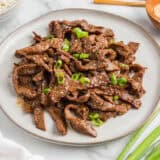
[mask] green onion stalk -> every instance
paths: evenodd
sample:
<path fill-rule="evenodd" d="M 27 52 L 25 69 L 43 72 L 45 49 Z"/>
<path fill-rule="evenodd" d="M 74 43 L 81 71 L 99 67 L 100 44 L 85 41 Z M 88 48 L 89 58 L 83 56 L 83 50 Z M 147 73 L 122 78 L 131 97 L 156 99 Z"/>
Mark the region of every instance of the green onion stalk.
<path fill-rule="evenodd" d="M 148 148 L 151 144 L 156 139 L 160 136 L 160 127 L 158 127 L 151 133 L 150 134 L 133 152 L 132 155 L 130 155 L 127 159 L 125 158 L 128 154 L 130 150 L 137 141 L 141 135 L 142 135 L 146 128 L 150 125 L 160 112 L 160 108 L 159 105 L 150 117 L 142 127 L 132 136 L 128 143 L 119 155 L 116 160 L 140 160 L 137 158 L 141 157 L 144 153 L 145 152 L 146 152 Z M 138 159 L 135 159 L 136 158 Z"/>

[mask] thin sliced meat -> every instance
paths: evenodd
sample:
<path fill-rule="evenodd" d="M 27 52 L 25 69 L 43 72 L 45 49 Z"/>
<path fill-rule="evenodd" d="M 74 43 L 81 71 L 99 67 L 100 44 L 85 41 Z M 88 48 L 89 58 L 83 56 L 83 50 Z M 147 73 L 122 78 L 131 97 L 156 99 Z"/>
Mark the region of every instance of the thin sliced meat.
<path fill-rule="evenodd" d="M 46 129 L 44 119 L 44 112 L 41 107 L 35 107 L 33 112 L 34 114 L 34 121 L 37 128 L 45 131 Z"/>
<path fill-rule="evenodd" d="M 66 135 L 67 133 L 67 125 L 65 121 L 62 109 L 54 107 L 50 106 L 52 107 L 50 107 L 47 109 L 51 116 L 55 122 L 56 127 L 58 132 L 62 135 Z"/>
<path fill-rule="evenodd" d="M 139 47 L 139 43 L 133 42 L 129 42 L 128 45 L 130 49 L 132 52 L 132 54 L 135 54 Z"/>
<path fill-rule="evenodd" d="M 27 55 L 33 55 L 37 53 L 39 54 L 44 52 L 48 50 L 50 47 L 53 48 L 57 49 L 61 49 L 62 45 L 63 45 L 63 41 L 62 39 L 54 38 L 55 39 L 43 41 L 32 46 L 21 49 L 16 51 L 16 57 L 19 57 Z"/>
<path fill-rule="evenodd" d="M 72 111 L 77 110 L 78 106 L 71 104 L 69 106 L 68 104 L 65 108 L 65 115 L 66 121 L 67 119 L 70 123 L 73 129 L 80 133 L 81 133 L 91 136 L 96 137 L 97 135 L 96 131 L 94 129 L 87 121 L 80 118 L 73 114 Z"/>
<path fill-rule="evenodd" d="M 14 86 L 14 87 L 18 95 L 28 97 L 26 98 L 32 99 L 36 97 L 37 96 L 37 92 L 34 90 L 23 86 L 19 85 L 19 80 L 18 82 L 19 77 L 18 73 L 19 75 L 19 71 L 21 68 L 21 66 L 16 67 L 15 65 L 13 72 L 13 80 L 12 78 Z"/>
<path fill-rule="evenodd" d="M 49 72 L 52 72 L 53 71 L 52 66 L 53 68 L 53 60 L 46 55 L 28 55 L 24 56 L 27 57 L 25 58 L 35 63 L 36 64 L 38 65 L 36 66 L 41 66 Z"/>
<path fill-rule="evenodd" d="M 78 92 L 76 91 L 71 94 L 73 95 L 67 95 L 66 98 L 71 101 L 78 103 L 83 103 L 87 102 L 90 97 L 90 92 L 87 92 L 82 95 L 78 96 Z"/>

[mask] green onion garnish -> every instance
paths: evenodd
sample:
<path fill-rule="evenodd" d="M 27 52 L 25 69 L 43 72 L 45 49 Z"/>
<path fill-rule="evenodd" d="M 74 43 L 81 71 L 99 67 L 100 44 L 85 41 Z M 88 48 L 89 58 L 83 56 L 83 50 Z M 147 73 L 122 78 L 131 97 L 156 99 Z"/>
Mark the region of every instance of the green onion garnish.
<path fill-rule="evenodd" d="M 67 52 L 69 51 L 70 47 L 70 43 L 68 39 L 65 39 L 64 42 L 63 48 L 62 49 Z"/>
<path fill-rule="evenodd" d="M 100 119 L 96 119 L 92 120 L 92 123 L 93 125 L 98 127 L 104 124 L 104 122 Z"/>
<path fill-rule="evenodd" d="M 80 55 L 81 54 L 76 53 L 72 55 L 74 57 L 78 59 L 79 59 Z"/>
<path fill-rule="evenodd" d="M 85 59 L 89 58 L 89 54 L 85 53 L 79 53 L 81 54 L 76 53 L 72 55 L 74 56 L 73 57 L 77 58 L 78 59 Z"/>
<path fill-rule="evenodd" d="M 113 73 L 110 77 L 110 81 L 112 85 L 116 85 L 117 83 L 117 78 L 115 74 Z"/>
<path fill-rule="evenodd" d="M 118 85 L 122 87 L 126 85 L 127 83 L 127 79 L 124 77 L 122 77 L 118 79 Z"/>
<path fill-rule="evenodd" d="M 90 79 L 86 77 L 81 77 L 79 80 L 81 84 L 85 84 L 90 83 Z"/>
<path fill-rule="evenodd" d="M 54 35 L 49 35 L 45 38 L 49 39 L 53 39 L 54 37 Z"/>
<path fill-rule="evenodd" d="M 62 60 L 58 60 L 54 66 L 56 69 L 59 68 L 61 68 L 62 64 Z"/>
<path fill-rule="evenodd" d="M 89 114 L 89 118 L 94 126 L 98 126 L 96 127 L 103 125 L 104 122 L 100 119 L 100 115 L 98 113 L 94 112 Z"/>
<path fill-rule="evenodd" d="M 76 73 L 72 74 L 72 75 L 71 79 L 74 80 L 79 80 L 81 75 L 81 73 Z"/>
<path fill-rule="evenodd" d="M 98 113 L 94 112 L 93 112 L 89 114 L 89 118 L 92 120 L 95 119 L 100 118 L 100 115 Z"/>
<path fill-rule="evenodd" d="M 56 75 L 58 84 L 63 84 L 65 80 L 64 73 L 62 72 L 57 72 Z"/>
<path fill-rule="evenodd" d="M 85 59 L 89 58 L 89 54 L 85 53 L 81 53 L 79 57 L 79 59 Z"/>
<path fill-rule="evenodd" d="M 84 31 L 77 27 L 73 29 L 73 32 L 76 34 L 77 38 L 80 38 L 78 39 L 88 37 L 88 32 Z"/>
<path fill-rule="evenodd" d="M 45 94 L 46 94 L 50 93 L 51 89 L 49 88 L 45 88 L 41 91 Z"/>
<path fill-rule="evenodd" d="M 129 65 L 128 64 L 120 63 L 119 66 L 124 68 L 129 69 Z"/>
<path fill-rule="evenodd" d="M 116 101 L 120 98 L 116 95 L 113 96 L 113 101 Z"/>

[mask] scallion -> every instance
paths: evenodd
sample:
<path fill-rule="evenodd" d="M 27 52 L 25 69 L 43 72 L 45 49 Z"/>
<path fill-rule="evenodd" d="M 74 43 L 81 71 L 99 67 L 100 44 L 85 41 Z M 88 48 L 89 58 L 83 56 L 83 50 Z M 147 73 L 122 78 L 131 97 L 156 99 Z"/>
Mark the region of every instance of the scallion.
<path fill-rule="evenodd" d="M 62 64 L 62 60 L 58 60 L 54 66 L 56 69 L 59 68 L 61 68 Z"/>
<path fill-rule="evenodd" d="M 86 77 L 81 77 L 79 80 L 81 84 L 85 84 L 90 83 L 90 79 Z"/>
<path fill-rule="evenodd" d="M 81 54 L 76 53 L 75 52 L 72 56 L 78 59 L 79 59 L 80 55 Z"/>
<path fill-rule="evenodd" d="M 81 75 L 81 73 L 76 73 L 72 74 L 72 75 L 71 79 L 74 80 L 79 80 Z"/>
<path fill-rule="evenodd" d="M 116 101 L 120 98 L 116 95 L 113 96 L 113 101 Z"/>
<path fill-rule="evenodd" d="M 62 72 L 57 72 L 56 75 L 58 84 L 63 84 L 65 80 L 64 73 Z"/>
<path fill-rule="evenodd" d="M 80 40 L 80 38 L 84 38 L 88 37 L 88 32 L 84 31 L 81 29 L 77 27 L 73 29 L 73 31 L 76 35 L 78 39 L 79 38 Z"/>
<path fill-rule="evenodd" d="M 160 107 L 158 106 L 154 112 L 142 127 L 135 133 L 129 141 L 128 143 L 119 155 L 116 160 L 124 160 L 126 156 L 130 150 L 137 141 L 140 136 L 142 135 L 145 130 L 153 121 L 158 115 L 160 112 Z"/>
<path fill-rule="evenodd" d="M 110 81 L 112 85 L 116 85 L 117 83 L 117 78 L 115 74 L 113 73 L 110 77 Z"/>
<path fill-rule="evenodd" d="M 128 64 L 120 63 L 119 66 L 126 69 L 129 69 L 129 65 Z"/>
<path fill-rule="evenodd" d="M 127 83 L 127 79 L 124 77 L 120 77 L 122 78 L 119 78 L 117 82 L 118 82 L 118 85 L 122 87 L 126 85 Z"/>
<path fill-rule="evenodd" d="M 104 123 L 100 118 L 100 117 L 99 113 L 93 112 L 89 114 L 89 118 L 91 121 L 93 125 L 98 127 L 104 124 Z"/>
<path fill-rule="evenodd" d="M 79 59 L 85 59 L 89 58 L 89 54 L 85 53 L 81 53 L 79 57 Z"/>
<path fill-rule="evenodd" d="M 139 143 L 139 145 L 127 158 L 127 160 L 137 160 L 141 159 L 147 150 L 150 145 L 157 139 L 160 137 L 160 126 L 159 126 L 153 130 L 144 140 L 140 145 Z"/>
<path fill-rule="evenodd" d="M 63 48 L 62 49 L 67 52 L 70 50 L 70 43 L 68 39 L 65 39 L 64 42 Z"/>
<path fill-rule="evenodd" d="M 46 94 L 50 93 L 51 89 L 49 88 L 45 88 L 41 91 L 45 94 Z"/>

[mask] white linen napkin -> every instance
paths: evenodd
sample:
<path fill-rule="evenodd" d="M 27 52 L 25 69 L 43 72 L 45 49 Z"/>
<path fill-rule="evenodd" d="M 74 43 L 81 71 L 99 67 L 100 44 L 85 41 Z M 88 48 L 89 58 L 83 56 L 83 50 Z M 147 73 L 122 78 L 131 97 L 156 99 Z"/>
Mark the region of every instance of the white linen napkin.
<path fill-rule="evenodd" d="M 33 155 L 22 146 L 13 141 L 6 138 L 0 133 L 0 160 L 44 160 L 44 158 L 40 156 L 34 155 Z"/>

